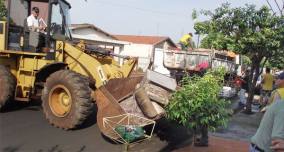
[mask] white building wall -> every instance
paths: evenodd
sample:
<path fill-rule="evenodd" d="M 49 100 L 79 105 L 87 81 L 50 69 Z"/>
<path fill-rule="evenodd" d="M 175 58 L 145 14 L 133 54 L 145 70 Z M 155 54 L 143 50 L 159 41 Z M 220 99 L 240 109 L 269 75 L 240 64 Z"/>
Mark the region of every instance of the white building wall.
<path fill-rule="evenodd" d="M 80 29 L 72 30 L 72 36 L 75 38 L 80 38 L 94 40 L 102 40 L 100 41 L 107 40 L 113 40 L 113 39 L 102 33 L 94 30 L 95 29 L 87 28 L 83 28 L 85 29 Z"/>
<path fill-rule="evenodd" d="M 150 61 L 152 57 L 153 47 L 152 45 L 142 44 L 136 44 L 132 43 L 129 45 L 125 45 L 123 50 L 119 53 L 122 55 L 134 57 L 138 57 L 138 68 L 141 68 L 144 72 L 147 69 L 150 63 Z"/>
<path fill-rule="evenodd" d="M 125 45 L 123 51 L 122 49 L 121 55 L 126 55 L 136 57 L 145 57 L 150 58 L 153 50 L 153 46 L 152 45 L 140 44 L 133 44 L 133 43 L 129 45 Z"/>

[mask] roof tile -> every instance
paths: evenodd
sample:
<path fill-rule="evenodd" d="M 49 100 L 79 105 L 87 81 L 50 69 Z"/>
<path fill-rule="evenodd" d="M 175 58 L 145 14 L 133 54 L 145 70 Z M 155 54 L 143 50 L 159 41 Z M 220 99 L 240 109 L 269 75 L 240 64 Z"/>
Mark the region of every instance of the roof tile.
<path fill-rule="evenodd" d="M 139 44 L 147 44 L 154 45 L 162 42 L 163 41 L 169 40 L 170 42 L 171 44 L 172 42 L 174 47 L 175 45 L 171 40 L 169 37 L 157 36 L 144 36 L 128 35 L 114 35 L 117 39 L 122 41 L 126 41 Z"/>

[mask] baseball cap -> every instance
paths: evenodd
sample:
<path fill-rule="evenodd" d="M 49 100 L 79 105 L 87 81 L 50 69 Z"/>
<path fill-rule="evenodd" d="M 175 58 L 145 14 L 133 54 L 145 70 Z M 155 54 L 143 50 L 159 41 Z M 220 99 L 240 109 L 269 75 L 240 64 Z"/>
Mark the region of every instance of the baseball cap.
<path fill-rule="evenodd" d="M 284 72 L 281 72 L 278 76 L 277 78 L 281 80 L 284 80 Z"/>

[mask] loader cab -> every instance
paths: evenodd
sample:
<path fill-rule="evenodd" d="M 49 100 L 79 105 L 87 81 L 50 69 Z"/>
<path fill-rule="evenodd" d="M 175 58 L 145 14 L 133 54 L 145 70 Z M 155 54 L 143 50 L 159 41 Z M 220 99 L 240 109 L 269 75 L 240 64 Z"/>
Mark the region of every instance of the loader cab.
<path fill-rule="evenodd" d="M 56 40 L 67 40 L 72 38 L 71 33 L 69 29 L 70 24 L 70 20 L 69 11 L 71 7 L 69 3 L 64 0 L 5 0 L 5 5 L 7 9 L 7 14 L 6 21 L 1 21 L 0 26 L 2 33 L 3 37 L 3 41 L 2 48 L 0 44 L 0 50 L 13 50 L 17 51 L 38 52 L 43 53 L 43 50 L 53 50 L 55 45 Z M 44 31 L 33 31 L 28 27 L 27 22 L 27 18 L 31 13 L 33 7 L 38 7 L 40 10 L 38 19 L 47 26 Z M 0 35 L 0 41 L 1 39 L 1 33 Z"/>

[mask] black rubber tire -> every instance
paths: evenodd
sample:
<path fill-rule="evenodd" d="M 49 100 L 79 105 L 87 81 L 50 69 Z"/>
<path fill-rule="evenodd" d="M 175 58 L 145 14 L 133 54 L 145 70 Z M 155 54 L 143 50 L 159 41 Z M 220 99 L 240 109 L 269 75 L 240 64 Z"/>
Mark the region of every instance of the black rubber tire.
<path fill-rule="evenodd" d="M 55 126 L 66 130 L 75 128 L 81 125 L 92 112 L 94 104 L 91 97 L 91 91 L 88 80 L 83 76 L 79 74 L 69 70 L 61 70 L 52 74 L 48 77 L 43 90 L 41 100 L 42 98 L 42 105 L 44 113 L 46 118 L 51 124 Z M 71 95 L 72 103 L 71 108 L 69 112 L 66 116 L 62 117 L 58 117 L 53 113 L 49 104 L 49 94 L 52 88 L 57 85 L 61 85 L 68 89 Z"/>
<path fill-rule="evenodd" d="M 13 100 L 12 98 L 14 95 L 15 90 L 16 82 L 15 78 L 9 70 L 8 68 L 2 65 L 0 65 L 0 85 L 1 83 L 0 90 L 0 110 L 1 110 L 12 100 Z"/>

